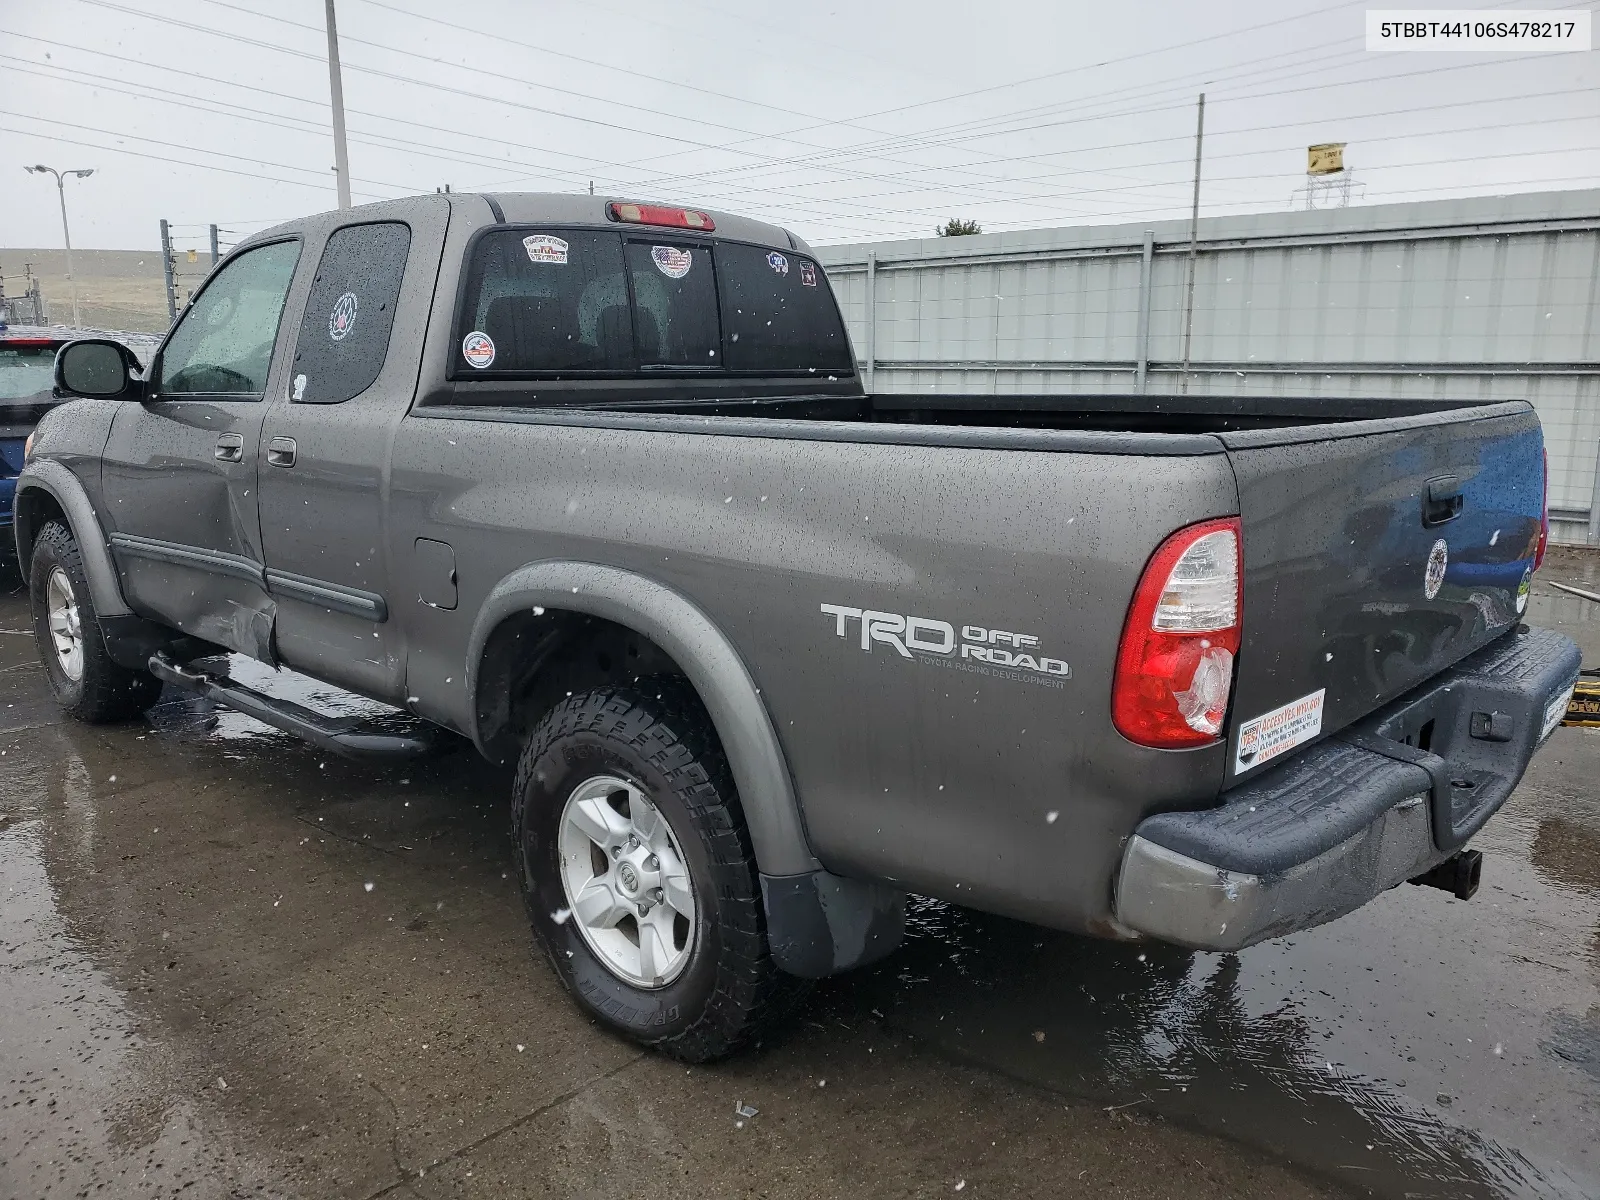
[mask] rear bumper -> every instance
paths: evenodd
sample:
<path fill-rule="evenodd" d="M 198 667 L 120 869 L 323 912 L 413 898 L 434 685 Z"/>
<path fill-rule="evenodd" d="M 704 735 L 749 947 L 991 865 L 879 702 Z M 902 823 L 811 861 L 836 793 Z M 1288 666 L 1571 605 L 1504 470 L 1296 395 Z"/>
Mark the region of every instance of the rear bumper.
<path fill-rule="evenodd" d="M 1504 804 L 1535 751 L 1563 716 L 1581 661 L 1575 644 L 1559 634 L 1523 626 L 1371 716 L 1223 795 L 1223 805 L 1207 811 L 1158 814 L 1142 821 L 1127 844 L 1115 887 L 1116 917 L 1122 924 L 1156 938 L 1197 949 L 1231 950 L 1333 920 L 1442 861 L 1464 844 Z"/>

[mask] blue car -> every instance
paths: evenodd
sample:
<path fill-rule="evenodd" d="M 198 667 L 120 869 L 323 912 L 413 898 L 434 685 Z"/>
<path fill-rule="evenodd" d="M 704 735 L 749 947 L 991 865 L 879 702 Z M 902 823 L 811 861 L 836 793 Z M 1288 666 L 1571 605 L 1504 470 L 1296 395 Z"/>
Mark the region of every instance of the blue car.
<path fill-rule="evenodd" d="M 142 362 L 147 362 L 159 339 L 153 336 L 61 327 L 0 327 L 0 555 L 9 556 L 13 549 L 11 533 L 16 478 L 23 468 L 26 440 L 45 412 L 60 402 L 52 394 L 54 360 L 59 347 L 81 337 L 110 337 L 130 347 Z"/>

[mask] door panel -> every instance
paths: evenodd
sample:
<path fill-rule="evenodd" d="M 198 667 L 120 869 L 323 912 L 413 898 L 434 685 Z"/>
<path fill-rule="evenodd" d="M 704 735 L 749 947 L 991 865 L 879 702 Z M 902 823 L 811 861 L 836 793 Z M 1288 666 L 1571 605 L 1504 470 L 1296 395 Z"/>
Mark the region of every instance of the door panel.
<path fill-rule="evenodd" d="M 150 394 L 143 403 L 127 403 L 118 412 L 103 456 L 102 479 L 115 554 L 128 603 L 136 610 L 191 634 L 270 661 L 272 609 L 263 578 L 257 512 L 258 444 L 283 311 L 299 255 L 299 241 L 284 241 L 252 249 L 225 264 L 196 296 L 152 365 Z"/>
<path fill-rule="evenodd" d="M 369 696 L 400 704 L 404 699 L 404 643 L 392 611 L 397 603 L 416 603 L 416 597 L 390 595 L 391 568 L 386 542 L 385 492 L 391 434 L 412 400 L 448 213 L 448 201 L 427 197 L 374 209 L 365 223 L 335 229 L 321 249 L 285 386 L 269 409 L 262 436 L 266 442 L 293 441 L 293 462 L 263 453 L 260 471 L 260 516 L 268 589 L 277 605 L 276 637 L 279 654 L 290 667 Z"/>

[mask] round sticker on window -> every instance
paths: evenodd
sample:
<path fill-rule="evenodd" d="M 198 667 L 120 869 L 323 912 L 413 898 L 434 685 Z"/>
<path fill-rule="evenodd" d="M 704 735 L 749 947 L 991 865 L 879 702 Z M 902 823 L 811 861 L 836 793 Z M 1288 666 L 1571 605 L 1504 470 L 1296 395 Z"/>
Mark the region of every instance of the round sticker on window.
<path fill-rule="evenodd" d="M 651 248 L 651 257 L 658 269 L 669 278 L 680 279 L 687 275 L 692 265 L 692 252 L 672 246 L 662 246 L 658 245 Z"/>
<path fill-rule="evenodd" d="M 328 328 L 330 338 L 335 342 L 342 341 L 352 329 L 358 310 L 358 298 L 353 292 L 346 292 L 339 297 L 330 314 Z"/>
<path fill-rule="evenodd" d="M 463 355 L 469 365 L 477 369 L 483 369 L 492 365 L 495 357 L 495 345 L 487 334 L 480 331 L 473 331 L 464 338 L 462 346 Z"/>
<path fill-rule="evenodd" d="M 1447 542 L 1443 539 L 1439 539 L 1433 545 L 1429 554 L 1425 570 L 1424 589 L 1426 598 L 1432 601 L 1438 594 L 1446 576 L 1448 553 Z"/>
<path fill-rule="evenodd" d="M 233 299 L 229 296 L 223 296 L 215 304 L 206 317 L 209 326 L 218 326 L 227 321 L 233 309 Z"/>

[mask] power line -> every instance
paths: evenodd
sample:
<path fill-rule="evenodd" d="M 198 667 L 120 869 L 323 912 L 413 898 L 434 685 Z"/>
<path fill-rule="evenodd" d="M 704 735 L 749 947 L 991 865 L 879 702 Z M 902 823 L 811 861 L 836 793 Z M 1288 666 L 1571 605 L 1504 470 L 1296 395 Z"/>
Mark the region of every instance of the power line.
<path fill-rule="evenodd" d="M 842 154 L 869 155 L 874 149 L 893 148 L 930 148 L 951 145 L 949 140 L 934 138 L 935 134 L 962 131 L 976 131 L 1016 118 L 1032 115 L 1053 115 L 1082 108 L 1093 107 L 1105 98 L 1120 94 L 1113 91 L 1095 100 L 1069 102 L 1063 105 L 1046 105 L 1012 114 L 958 123 L 941 128 L 887 139 L 879 143 L 861 144 L 822 155 L 804 156 L 793 161 L 814 164 Z M 1522 60 L 1516 56 L 1485 63 L 1469 63 L 1394 73 L 1371 80 L 1344 81 L 1242 96 L 1220 97 L 1227 100 L 1254 99 L 1354 85 L 1365 82 L 1381 82 L 1462 69 L 1499 65 Z M 1180 88 L 1185 98 L 1179 103 L 1138 110 L 1115 110 L 1109 113 L 1091 114 L 1080 119 L 1096 120 L 1110 117 L 1172 111 L 1187 111 L 1189 107 L 1188 95 L 1193 85 L 1187 83 L 1180 85 L 1122 89 L 1124 93 L 1148 92 L 1152 95 Z M 759 167 L 748 165 L 704 172 L 697 176 L 679 178 L 722 177 L 735 173 L 743 174 L 758 171 Z M 1040 155 L 1024 155 L 1008 156 L 1004 161 L 1033 161 L 1052 166 L 1060 164 L 1049 161 L 1063 151 Z M 1227 76 L 1207 71 L 1193 74 L 1192 79 L 1206 83 L 1210 87 Z M 1238 67 L 1291 55 L 1276 54 L 1234 65 Z M 1009 130 L 985 130 L 998 134 L 1030 130 L 1034 126 L 1024 126 Z M 1365 50 L 1351 51 L 1342 57 L 1360 59 L 1366 57 Z M 1363 40 L 1357 36 L 1336 44 L 1359 44 Z M 1241 73 L 1246 76 L 1267 72 L 1250 71 Z M 1583 0 L 1576 4 L 1565 7 L 1582 7 Z M 1324 56 L 1322 69 L 1329 69 Z M 1174 140 L 1180 140 L 1187 135 L 1181 134 Z"/>
<path fill-rule="evenodd" d="M 19 136 L 38 138 L 46 137 L 53 143 L 73 145 L 157 161 L 170 165 L 180 165 L 227 174 L 304 187 L 325 187 L 305 180 L 287 179 L 280 177 L 173 158 L 169 156 L 136 151 L 119 146 L 112 146 L 52 134 L 44 135 L 35 129 L 24 130 L 0 126 L 0 133 L 7 133 Z M 366 199 L 379 200 L 388 198 L 368 193 L 359 193 Z M 104 136 L 120 136 L 112 133 Z"/>
<path fill-rule="evenodd" d="M 807 207 L 804 211 L 809 211 L 814 219 L 828 220 L 837 223 L 840 219 L 840 215 L 831 213 L 824 214 L 816 212 L 815 206 L 821 204 L 836 208 L 858 206 L 862 200 L 874 197 L 824 197 L 795 192 L 788 189 L 768 186 L 758 189 L 774 196 L 786 197 L 792 200 L 797 200 Z M 912 191 L 931 191 L 942 190 L 948 192 L 961 191 L 970 196 L 991 202 L 997 198 L 990 194 L 969 188 L 957 189 L 948 184 L 928 183 L 923 180 L 910 177 L 902 173 L 890 176 L 863 172 L 845 172 L 862 178 L 877 179 L 887 181 L 893 180 L 909 185 L 899 191 L 886 194 L 905 194 Z M 1062 210 L 1058 204 L 1049 204 L 1050 197 L 1033 196 L 1025 192 L 1012 191 L 998 198 L 1015 200 L 1032 204 L 1036 207 L 1042 206 L 1057 211 L 1065 211 L 1072 216 L 1093 216 L 1093 212 L 1085 212 L 1081 210 Z M 745 167 L 709 171 L 693 175 L 665 176 L 656 182 L 661 183 L 668 183 L 675 179 L 687 182 L 697 179 L 710 180 L 721 179 L 735 173 L 746 173 L 753 168 Z M 566 174 L 571 178 L 570 173 L 546 165 L 513 163 L 507 165 L 525 165 L 548 174 Z M 604 160 L 588 159 L 577 155 L 563 154 L 563 157 L 577 158 L 581 161 L 594 162 L 601 162 L 605 165 L 626 170 L 630 164 L 610 162 Z M 1000 180 L 995 181 L 1027 186 L 1035 181 L 1051 178 L 1047 176 L 1033 176 L 1020 179 Z M 495 103 L 505 103 L 516 105 L 515 101 L 502 101 L 495 97 L 481 96 L 475 93 L 462 93 Z M 933 166 L 924 166 L 918 165 L 915 172 L 920 175 L 933 171 L 950 169 Z M 1117 189 L 1084 189 L 1079 194 L 1085 199 L 1097 192 L 1115 190 Z M 778 166 L 791 169 L 798 164 L 798 159 L 780 160 Z M 882 214 L 877 211 L 859 214 L 869 220 L 879 220 Z M 1115 174 L 1111 168 L 1097 169 L 1096 174 L 1107 175 Z M 382 114 L 368 114 L 385 119 L 398 120 Z M 1151 184 L 1141 180 L 1138 186 L 1148 188 Z M 236 36 L 222 33 L 218 31 L 209 31 L 225 37 Z M 281 93 L 268 93 L 279 95 L 292 99 L 301 99 L 297 97 L 289 97 Z M 90 3 L 103 2 L 103 0 L 84 0 Z M 255 44 L 254 39 L 242 39 Z M 1019 159 L 1032 156 L 1013 156 Z M 213 80 L 225 84 L 230 81 Z M 784 207 L 796 208 L 792 203 Z M 103 6 L 117 8 L 116 4 Z M 1166 139 L 1148 139 L 1153 142 Z M 389 73 L 377 72 L 383 76 Z M 1320 86 L 1336 86 L 1340 85 L 1316 85 Z M 96 50 L 90 53 L 103 53 Z M 502 144 L 519 145 L 507 142 Z M 432 149 L 445 149 L 439 146 Z M 444 89 L 454 91 L 461 89 Z M 318 56 L 306 55 L 313 58 Z M 1107 116 L 1116 114 L 1103 114 Z"/>
<path fill-rule="evenodd" d="M 801 201 L 805 207 L 791 203 L 783 206 L 810 215 L 812 219 L 828 221 L 838 225 L 843 219 L 839 213 L 819 213 L 814 206 L 818 204 L 836 205 L 861 203 L 853 197 L 836 198 L 812 196 L 779 188 L 758 186 L 753 190 Z M 581 186 L 587 176 L 595 173 L 588 166 L 596 162 L 625 169 L 627 164 L 612 163 L 584 156 L 565 154 L 562 156 L 577 158 L 586 165 L 586 173 L 577 175 L 545 164 L 490 161 L 484 161 L 481 165 L 506 166 L 526 166 L 547 176 L 563 177 Z M 235 86 L 257 93 L 302 103 L 318 103 L 293 95 L 193 72 L 173 69 L 177 73 L 189 77 L 226 86 Z M 350 112 L 417 128 L 425 128 L 455 135 L 456 129 L 392 117 L 388 114 L 372 113 L 350 108 Z M 139 60 L 85 47 L 78 47 L 28 35 L 17 35 L 49 45 L 59 46 L 117 60 L 143 65 Z M 182 96 L 181 100 L 168 101 L 206 112 L 204 106 L 195 105 L 186 94 L 172 93 L 148 84 L 138 83 L 133 85 L 150 92 L 163 93 L 168 96 Z M 412 142 L 393 146 L 367 139 L 371 137 L 388 137 L 381 134 L 369 134 L 367 138 L 359 139 L 379 148 L 422 154 Z M 51 64 L 49 69 L 71 75 L 88 75 L 95 86 L 109 90 L 118 90 L 102 82 L 99 77 L 87 72 L 77 72 Z M 275 114 L 288 121 L 302 121 L 307 127 L 303 132 L 320 134 L 323 130 L 320 121 L 315 122 L 285 114 Z M 481 156 L 468 155 L 455 148 L 429 147 L 433 149 L 449 150 L 450 154 L 445 161 L 458 162 Z M 910 191 L 938 190 L 934 187 L 916 182 L 910 187 L 879 195 L 905 194 Z M 1054 211 L 1073 216 L 1094 215 L 1092 211 L 1066 209 L 1059 206 L 1049 206 Z M 267 124 L 276 125 L 280 123 L 259 116 L 254 112 L 246 110 L 240 119 L 263 121 Z M 737 204 L 743 195 L 730 197 L 727 193 L 706 193 L 714 199 L 732 199 Z M 614 182 L 624 189 L 642 185 L 612 177 L 608 182 Z M 875 210 L 858 214 L 868 220 L 879 220 L 879 213 Z M 966 194 L 989 199 L 988 194 L 969 190 Z M 1015 193 L 1011 198 L 1033 200 L 1037 199 L 1020 193 Z M 212 103 L 235 109 L 240 107 L 220 100 Z M 524 148 L 518 143 L 501 140 L 501 144 Z M 64 82 L 79 82 L 67 78 Z M 43 78 L 57 78 L 45 74 Z M 521 179 L 527 176 L 519 175 L 515 179 Z M 866 178 L 879 178 L 875 176 L 862 176 Z M 858 230 L 863 233 L 872 232 L 867 230 Z M 439 157 L 424 154 L 423 157 Z M 745 194 L 752 190 L 746 187 Z M 293 130 L 292 126 L 281 126 Z M 33 62 L 33 66 L 43 66 Z M 398 184 L 388 186 L 403 187 Z M 946 186 L 944 190 L 954 190 Z"/>
<path fill-rule="evenodd" d="M 420 80 L 369 67 L 359 67 L 351 65 L 348 69 L 377 77 L 496 104 L 511 106 L 539 113 L 630 133 L 638 133 L 639 131 L 595 118 L 566 113 L 501 97 L 492 96 L 432 81 Z M 84 3 L 131 15 L 143 17 L 225 39 L 315 61 L 322 61 L 321 55 L 277 45 L 257 39 L 168 17 L 154 17 L 106 0 L 80 0 Z M 840 175 L 889 181 L 897 179 L 913 184 L 920 190 L 926 188 L 921 182 L 907 179 L 900 175 L 855 171 L 830 164 L 826 168 Z M 810 204 L 823 203 L 838 205 L 855 205 L 853 198 L 837 198 L 806 196 L 771 187 L 764 189 L 776 195 L 787 195 Z M 658 133 L 651 135 L 708 150 L 719 150 L 729 148 L 679 135 Z M 741 149 L 738 153 L 784 169 L 791 167 L 795 159 L 778 157 Z M 630 164 L 598 159 L 590 159 L 605 165 L 622 169 L 629 169 Z M 1276 21 L 1263 23 L 1262 27 L 1274 25 L 1296 18 L 1284 18 Z M 512 77 L 501 76 L 526 87 L 526 82 Z M 706 172 L 699 178 L 716 178 L 716 172 Z M 451 67 L 458 65 L 430 59 L 428 61 Z M 218 0 L 206 0 L 224 7 L 233 7 Z M 668 177 L 667 182 L 674 178 L 689 180 L 697 176 Z M 379 47 L 403 54 L 412 53 L 388 47 Z M 1129 57 L 1142 57 L 1152 51 Z M 268 18 L 292 23 L 283 18 Z M 872 213 L 859 214 L 871 218 Z M 920 172 L 930 169 L 918 167 Z M 774 135 L 759 135 L 766 138 Z M 580 157 L 572 154 L 565 157 Z M 954 190 L 947 186 L 945 190 Z"/>
<path fill-rule="evenodd" d="M 209 149 L 201 150 L 183 143 L 177 143 L 126 133 L 121 133 L 46 117 L 0 109 L 0 115 L 26 120 L 39 121 L 85 132 L 137 141 L 174 149 L 201 153 L 234 160 L 258 163 L 263 166 L 306 172 L 319 175 L 323 173 L 313 168 L 308 168 Z M 410 185 L 364 178 L 358 181 L 376 186 L 392 188 L 405 193 L 413 190 Z"/>
<path fill-rule="evenodd" d="M 413 141 L 403 141 L 380 134 L 354 133 L 350 134 L 352 141 L 377 148 L 447 162 L 453 165 L 474 165 L 488 167 L 527 166 L 548 176 L 564 178 L 567 182 L 580 185 L 585 181 L 585 177 L 535 163 L 504 162 L 484 156 L 466 153 L 454 148 L 429 146 L 425 148 Z M 142 99 L 148 99 L 200 112 L 213 112 L 207 105 L 194 103 L 188 96 L 138 82 L 132 86 L 146 91 L 135 91 L 106 84 L 96 77 L 92 77 L 92 82 L 53 75 L 12 66 L 13 71 L 59 82 L 89 86 Z M 283 120 L 273 120 L 247 109 L 229 115 L 234 119 L 250 121 L 294 132 L 319 135 L 325 132 L 320 124 L 285 114 L 277 114 Z M 819 212 L 814 209 L 801 209 L 796 206 L 790 206 L 809 214 L 811 219 L 828 222 L 845 229 L 851 228 L 839 214 Z M 417 191 L 413 185 L 366 180 L 406 192 Z M 195 153 L 221 153 L 186 144 L 182 148 Z M 730 196 L 726 193 L 711 193 L 721 199 L 730 199 L 736 203 L 743 197 L 736 195 Z M 241 107 L 220 101 L 212 101 L 211 104 L 233 109 Z M 67 68 L 51 67 L 54 70 L 69 74 L 89 74 L 82 72 L 74 72 Z M 107 136 L 120 136 L 108 130 L 96 129 L 91 131 Z M 856 227 L 855 232 L 871 235 L 877 231 Z M 453 132 L 445 127 L 423 126 L 446 132 Z M 429 153 L 429 150 L 448 150 L 448 153 Z M 12 56 L 0 55 L 0 60 L 10 60 Z M 825 198 L 816 198 L 821 203 L 831 203 Z M 303 167 L 290 167 L 295 170 L 311 170 Z M 145 93 L 163 93 L 156 96 Z M 299 122 L 291 125 L 285 122 Z M 801 197 L 808 200 L 813 198 Z"/>

